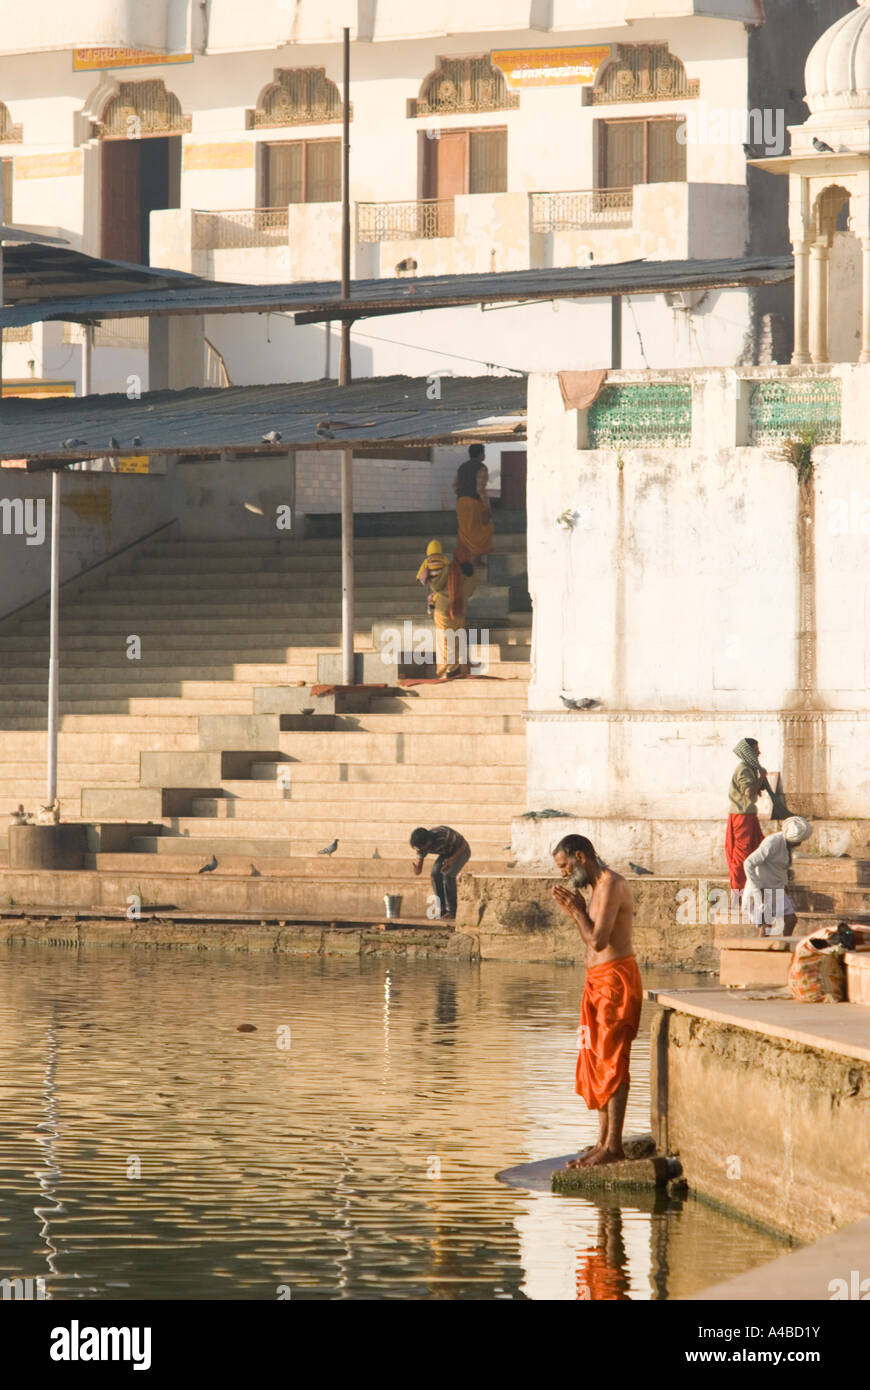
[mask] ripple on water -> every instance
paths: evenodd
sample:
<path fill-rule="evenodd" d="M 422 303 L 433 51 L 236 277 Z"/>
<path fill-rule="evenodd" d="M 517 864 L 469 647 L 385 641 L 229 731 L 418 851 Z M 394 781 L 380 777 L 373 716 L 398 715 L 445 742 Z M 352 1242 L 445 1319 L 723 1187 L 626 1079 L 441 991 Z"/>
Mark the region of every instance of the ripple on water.
<path fill-rule="evenodd" d="M 306 960 L 182 952 L 60 951 L 0 946 L 0 1084 L 4 1121 L 0 1136 L 0 1277 L 44 1276 L 49 1293 L 58 1298 L 142 1298 L 275 1299 L 282 1284 L 295 1298 L 678 1298 L 775 1257 L 785 1247 L 774 1238 L 695 1201 L 658 1203 L 642 1194 L 618 1205 L 511 1189 L 493 1180 L 496 1170 L 568 1151 L 595 1138 L 596 1123 L 572 1091 L 581 972 L 572 968 L 491 963 Z M 648 1017 L 634 1050 L 627 1131 L 648 1130 Z M 243 1021 L 257 1025 L 254 1034 L 236 1031 Z"/>

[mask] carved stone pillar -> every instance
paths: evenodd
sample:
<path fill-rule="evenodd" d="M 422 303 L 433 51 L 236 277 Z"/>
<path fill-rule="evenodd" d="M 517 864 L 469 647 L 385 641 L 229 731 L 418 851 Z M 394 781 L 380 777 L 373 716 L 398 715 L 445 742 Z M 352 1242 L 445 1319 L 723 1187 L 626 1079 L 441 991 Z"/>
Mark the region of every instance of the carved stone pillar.
<path fill-rule="evenodd" d="M 794 350 L 791 360 L 793 364 L 805 365 L 811 362 L 809 347 L 809 244 L 804 241 L 797 241 L 792 244 L 795 262 L 794 303 Z"/>
<path fill-rule="evenodd" d="M 825 363 L 829 362 L 828 349 L 828 298 L 830 246 L 826 240 L 818 239 L 811 247 L 810 282 L 810 342 L 811 358 L 813 363 Z"/>
<path fill-rule="evenodd" d="M 870 363 L 870 237 L 862 237 L 862 258 L 863 268 L 862 291 L 862 343 L 859 358 L 859 364 L 865 364 Z"/>

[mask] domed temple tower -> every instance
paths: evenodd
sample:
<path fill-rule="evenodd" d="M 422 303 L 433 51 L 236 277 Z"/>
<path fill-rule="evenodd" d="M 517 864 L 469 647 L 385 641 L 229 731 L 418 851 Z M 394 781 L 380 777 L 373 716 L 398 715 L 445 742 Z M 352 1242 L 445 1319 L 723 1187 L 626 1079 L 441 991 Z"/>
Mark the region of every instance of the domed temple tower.
<path fill-rule="evenodd" d="M 806 103 L 811 114 L 803 124 L 790 127 L 791 155 L 750 161 L 760 168 L 789 177 L 789 234 L 795 255 L 794 364 L 826 363 L 832 360 L 870 363 L 870 0 L 858 0 L 857 7 L 826 30 L 810 51 L 805 68 Z"/>

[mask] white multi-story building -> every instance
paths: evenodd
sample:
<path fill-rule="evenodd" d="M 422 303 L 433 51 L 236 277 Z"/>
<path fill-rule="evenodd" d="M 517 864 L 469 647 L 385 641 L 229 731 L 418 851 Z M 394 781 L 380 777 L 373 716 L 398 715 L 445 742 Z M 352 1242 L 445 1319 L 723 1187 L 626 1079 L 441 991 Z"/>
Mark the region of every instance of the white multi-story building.
<path fill-rule="evenodd" d="M 85 252 L 244 282 L 337 279 L 339 271 L 343 26 L 351 29 L 351 140 L 352 260 L 354 277 L 487 272 L 616 262 L 762 255 L 788 251 L 785 187 L 747 166 L 747 155 L 784 153 L 787 126 L 803 119 L 801 64 L 814 39 L 854 0 L 566 0 L 356 0 L 80 0 L 41 0 L 29 7 L 6 2 L 0 34 L 0 154 L 4 219 L 55 230 Z M 404 315 L 361 322 L 354 329 L 354 374 L 580 367 L 610 364 L 610 303 L 588 300 Z M 787 359 L 791 294 L 781 288 L 632 297 L 623 303 L 623 367 L 679 367 Z M 316 378 L 336 374 L 336 332 L 275 315 L 209 317 L 204 333 L 233 383 Z M 5 375 L 80 381 L 81 329 L 55 324 L 12 332 Z M 118 321 L 97 332 L 91 389 L 118 389 L 134 370 L 147 382 L 146 324 Z"/>

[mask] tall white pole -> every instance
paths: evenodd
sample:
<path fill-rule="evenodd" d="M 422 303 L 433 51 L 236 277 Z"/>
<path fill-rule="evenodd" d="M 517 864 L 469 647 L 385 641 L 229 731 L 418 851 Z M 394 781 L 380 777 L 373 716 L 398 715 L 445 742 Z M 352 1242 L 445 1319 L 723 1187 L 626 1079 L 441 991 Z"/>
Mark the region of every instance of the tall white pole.
<path fill-rule="evenodd" d="M 354 529 L 353 506 L 353 455 L 351 449 L 343 449 L 341 456 L 341 558 L 342 584 L 342 684 L 349 685 L 355 684 L 354 633 Z M 342 183 L 342 246 L 341 287 L 342 301 L 346 306 L 350 293 L 350 260 L 349 137 L 350 85 L 349 29 L 345 28 L 343 34 L 343 100 Z M 351 378 L 350 339 L 350 321 L 343 317 L 341 324 L 341 352 L 339 374 L 339 385 L 349 385 Z"/>
<path fill-rule="evenodd" d="M 51 545 L 50 558 L 50 637 L 47 736 L 47 798 L 46 805 L 51 806 L 57 795 L 59 673 L 58 642 L 59 633 L 60 527 L 61 469 L 57 468 L 52 473 Z"/>
<path fill-rule="evenodd" d="M 353 503 L 353 453 L 351 449 L 343 449 L 341 455 L 341 526 L 342 546 L 341 550 L 342 598 L 342 684 L 349 685 L 355 684 L 354 637 L 354 526 Z"/>

